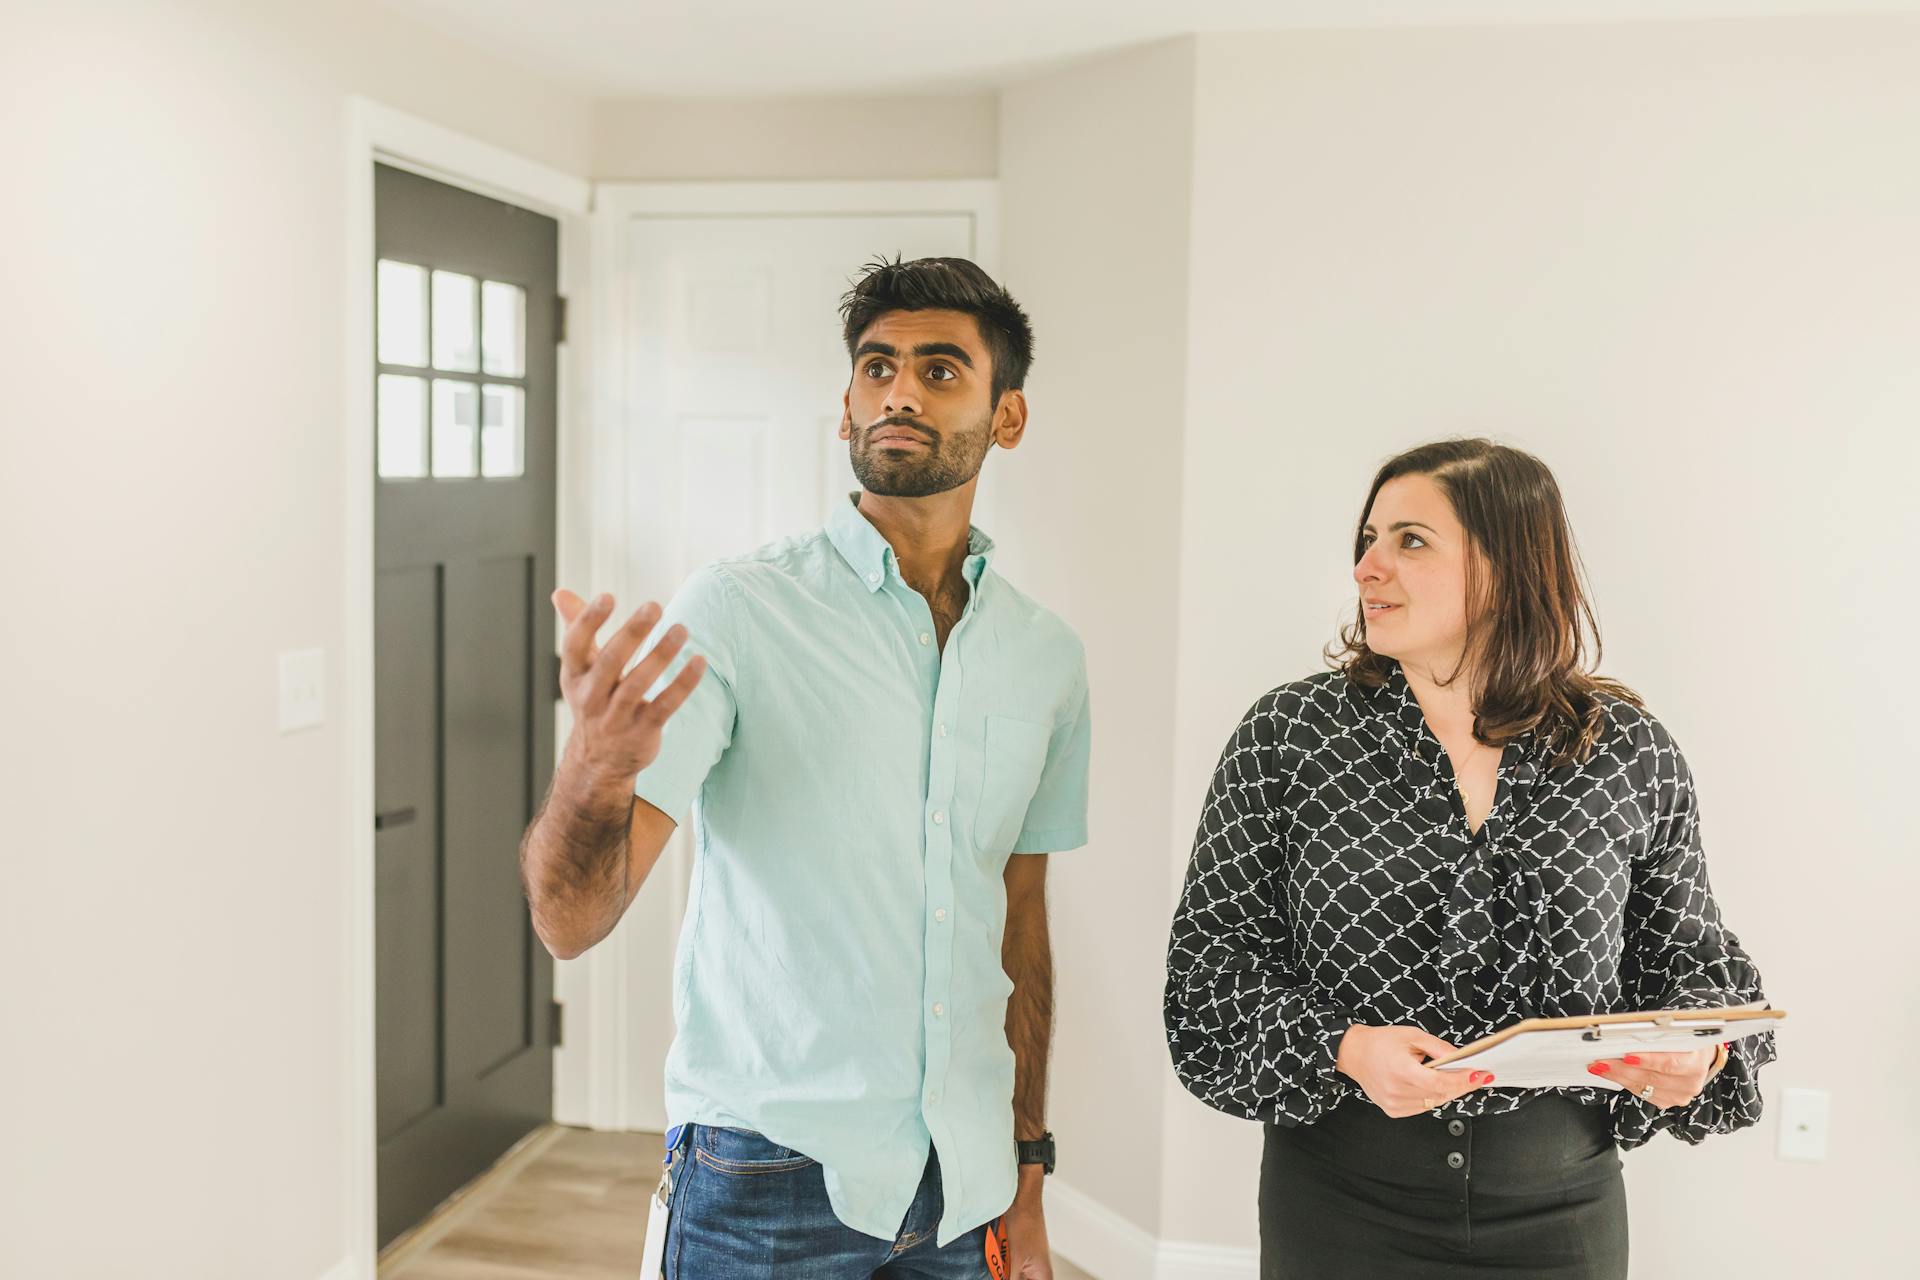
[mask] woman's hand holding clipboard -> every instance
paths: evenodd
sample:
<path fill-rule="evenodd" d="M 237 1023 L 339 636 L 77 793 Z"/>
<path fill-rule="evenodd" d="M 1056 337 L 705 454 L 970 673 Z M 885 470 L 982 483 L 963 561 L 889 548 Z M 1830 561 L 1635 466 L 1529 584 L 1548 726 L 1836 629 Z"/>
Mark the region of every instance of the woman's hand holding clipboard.
<path fill-rule="evenodd" d="M 1630 1087 L 1618 1079 L 1589 1071 L 1593 1063 L 1651 1054 L 1684 1054 L 1715 1048 L 1774 1029 L 1787 1014 L 1762 1004 L 1718 1008 L 1678 1009 L 1569 1018 L 1527 1019 L 1428 1062 L 1428 1067 L 1445 1072 L 1492 1071 L 1500 1088 Z"/>

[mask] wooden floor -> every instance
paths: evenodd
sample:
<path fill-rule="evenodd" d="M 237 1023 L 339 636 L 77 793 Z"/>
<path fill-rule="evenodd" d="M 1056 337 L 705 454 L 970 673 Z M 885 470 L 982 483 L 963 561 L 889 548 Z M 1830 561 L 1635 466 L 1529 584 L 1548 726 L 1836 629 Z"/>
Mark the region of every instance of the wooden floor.
<path fill-rule="evenodd" d="M 378 1273 L 382 1280 L 637 1280 L 646 1218 L 646 1202 L 659 1177 L 663 1147 L 660 1135 L 600 1133 L 554 1126 L 532 1135 L 489 1172 L 383 1253 Z M 1056 1260 L 1055 1280 L 1093 1280 L 1088 1273 Z"/>

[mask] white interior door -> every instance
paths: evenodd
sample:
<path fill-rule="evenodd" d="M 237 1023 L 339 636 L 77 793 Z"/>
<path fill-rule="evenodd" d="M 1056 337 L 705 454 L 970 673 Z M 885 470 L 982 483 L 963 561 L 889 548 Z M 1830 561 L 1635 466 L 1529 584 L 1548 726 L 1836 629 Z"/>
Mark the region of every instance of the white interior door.
<path fill-rule="evenodd" d="M 603 377 L 617 380 L 627 547 L 621 613 L 644 598 L 667 599 L 693 568 L 821 525 L 831 504 L 858 487 L 837 431 L 850 365 L 840 334 L 838 301 L 864 264 L 878 257 L 961 256 L 983 261 L 981 211 L 796 212 L 770 200 L 766 209 L 676 213 L 603 209 L 601 241 L 614 272 Z M 683 835 L 674 840 L 616 936 L 583 960 L 588 973 L 561 975 L 562 998 L 584 978 L 593 988 L 591 1000 L 569 999 L 569 1047 L 583 1011 L 594 1021 L 580 1046 L 594 1058 L 588 1097 L 567 1095 L 583 1073 L 560 1071 L 556 1116 L 608 1128 L 653 1129 L 663 1125 L 663 1062 L 673 1031 L 669 982 L 674 944 L 685 901 L 691 851 Z M 984 473 L 974 521 L 992 530 L 992 465 Z"/>
<path fill-rule="evenodd" d="M 850 366 L 841 337 L 837 303 L 863 264 L 878 256 L 969 256 L 973 221 L 964 215 L 870 216 L 635 218 L 628 231 L 627 402 L 633 408 L 630 489 L 635 505 L 635 568 L 663 591 L 700 565 L 821 524 L 831 502 L 857 487 L 837 429 Z"/>

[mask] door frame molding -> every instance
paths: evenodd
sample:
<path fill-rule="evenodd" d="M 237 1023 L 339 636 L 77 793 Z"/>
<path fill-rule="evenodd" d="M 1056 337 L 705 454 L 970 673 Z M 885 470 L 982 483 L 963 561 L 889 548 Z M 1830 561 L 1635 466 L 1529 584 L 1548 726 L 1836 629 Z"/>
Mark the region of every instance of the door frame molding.
<path fill-rule="evenodd" d="M 626 230 L 632 221 L 652 218 L 838 216 L 964 214 L 974 221 L 974 259 L 994 273 L 999 260 L 999 184 L 996 179 L 911 181 L 615 182 L 594 184 L 592 257 L 596 267 L 594 401 L 590 448 L 601 464 L 592 478 L 595 591 L 610 591 L 630 605 L 668 589 L 646 577 L 631 528 L 634 487 L 629 444 L 637 407 L 631 402 L 625 367 L 631 299 Z M 606 942 L 556 969 L 556 989 L 568 1009 L 566 1045 L 556 1053 L 555 1120 L 609 1131 L 664 1130 L 664 1099 L 637 1088 L 633 1046 L 643 1037 L 633 976 L 672 967 L 677 943 L 678 917 L 665 932 L 620 926 Z M 684 834 L 677 831 L 654 871 L 671 879 L 677 898 L 684 900 L 691 861 Z"/>
<path fill-rule="evenodd" d="M 345 420 L 345 623 L 341 684 L 349 867 L 342 961 L 347 987 L 342 1034 L 348 1115 L 344 1187 L 348 1255 L 329 1274 L 329 1280 L 375 1280 L 377 1250 L 374 929 L 375 844 L 374 567 L 375 457 L 374 385 L 374 162 L 384 163 L 551 216 L 559 222 L 559 287 L 569 299 L 568 333 L 557 364 L 556 569 L 563 579 L 588 576 L 591 543 L 578 535 L 585 489 L 589 361 L 591 185 L 588 181 L 355 94 L 346 100 Z"/>

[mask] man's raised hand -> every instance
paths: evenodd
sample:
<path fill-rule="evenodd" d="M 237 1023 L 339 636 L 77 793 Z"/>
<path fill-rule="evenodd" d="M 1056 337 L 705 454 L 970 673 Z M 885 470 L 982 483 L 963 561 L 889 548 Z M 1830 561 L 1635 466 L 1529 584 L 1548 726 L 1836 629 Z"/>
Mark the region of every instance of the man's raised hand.
<path fill-rule="evenodd" d="M 555 590 L 552 601 L 566 627 L 561 646 L 561 690 L 573 715 L 573 729 L 566 750 L 597 781 L 627 784 L 659 755 L 664 724 L 692 692 L 706 670 L 705 658 L 695 655 L 657 697 L 647 699 L 648 692 L 686 644 L 687 632 L 676 623 L 631 671 L 624 670 L 662 617 L 660 605 L 650 602 L 638 609 L 600 646 L 595 635 L 613 613 L 614 598 L 604 594 L 587 603 L 568 589 Z"/>

